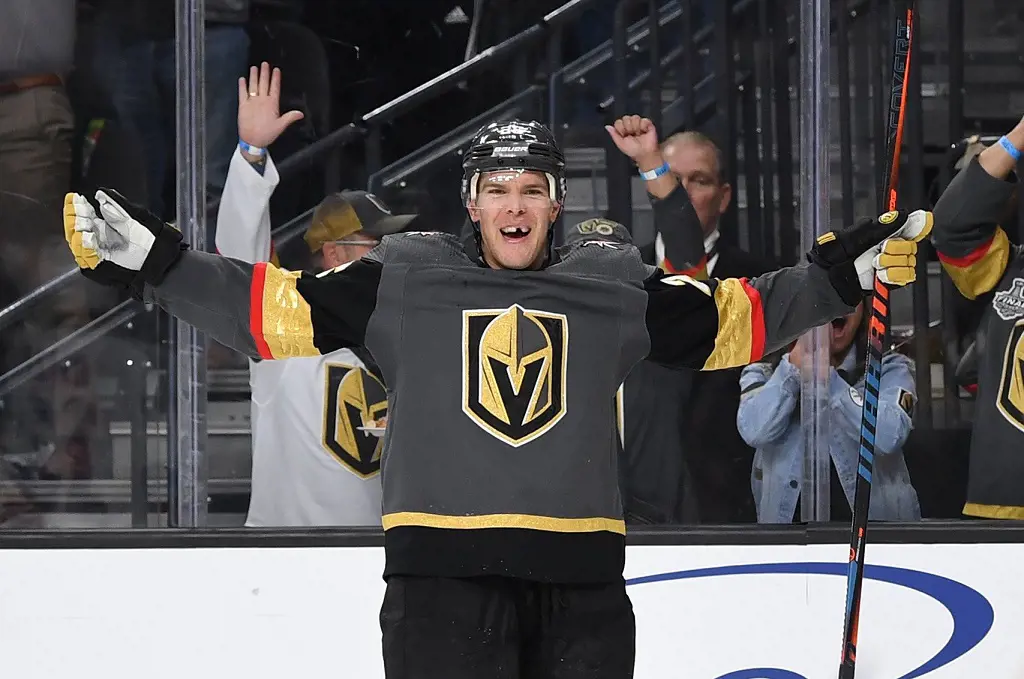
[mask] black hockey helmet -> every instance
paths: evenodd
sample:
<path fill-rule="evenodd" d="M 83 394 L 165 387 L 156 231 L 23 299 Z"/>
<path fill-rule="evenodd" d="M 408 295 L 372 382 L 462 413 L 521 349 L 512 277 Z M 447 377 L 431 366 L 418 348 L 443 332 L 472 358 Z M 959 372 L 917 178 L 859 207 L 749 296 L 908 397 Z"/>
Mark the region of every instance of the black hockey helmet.
<path fill-rule="evenodd" d="M 475 198 L 481 173 L 505 170 L 525 170 L 543 172 L 548 180 L 550 197 L 555 202 L 562 203 L 566 194 L 565 159 L 550 129 L 537 122 L 514 119 L 490 123 L 484 126 L 475 134 L 463 156 L 462 196 L 464 203 Z"/>

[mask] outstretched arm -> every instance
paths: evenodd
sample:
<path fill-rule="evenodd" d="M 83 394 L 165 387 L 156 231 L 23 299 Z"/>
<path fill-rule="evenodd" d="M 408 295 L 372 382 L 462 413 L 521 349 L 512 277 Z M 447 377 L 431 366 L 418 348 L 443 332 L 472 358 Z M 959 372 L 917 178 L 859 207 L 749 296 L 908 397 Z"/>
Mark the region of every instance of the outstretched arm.
<path fill-rule="evenodd" d="M 1004 217 L 1017 183 L 1009 180 L 1017 163 L 1011 152 L 999 144 L 995 144 L 973 159 L 952 181 L 943 193 L 933 211 L 935 223 L 933 241 L 943 267 L 961 293 L 968 299 L 973 299 L 994 289 L 1005 274 L 1012 247 L 999 223 Z M 1011 149 L 1024 150 L 1024 118 L 1015 128 L 1005 136 Z"/>
<path fill-rule="evenodd" d="M 702 282 L 685 275 L 668 275 L 661 271 L 644 282 L 648 297 L 646 318 L 651 347 L 648 359 L 666 366 L 713 370 L 747 365 L 788 344 L 806 331 L 851 312 L 867 290 L 872 290 L 876 271 L 884 284 L 905 285 L 915 280 L 916 242 L 926 237 L 931 227 L 931 214 L 921 211 L 913 213 L 887 213 L 874 220 L 865 220 L 850 228 L 822 235 L 807 257 L 811 262 L 775 271 L 753 279 L 712 279 Z"/>
<path fill-rule="evenodd" d="M 219 342 L 255 359 L 278 359 L 326 354 L 344 347 L 362 346 L 366 327 L 374 308 L 382 264 L 368 257 L 354 262 L 346 268 L 322 275 L 287 271 L 265 262 L 253 264 L 208 253 L 185 251 L 158 286 L 146 285 L 145 298 L 157 304 L 174 316 L 194 326 Z"/>
<path fill-rule="evenodd" d="M 66 238 L 83 274 L 104 284 L 128 288 L 137 296 L 159 304 L 162 308 L 226 345 L 253 358 L 274 359 L 325 354 L 340 348 L 363 345 L 367 323 L 375 308 L 382 265 L 382 245 L 362 259 L 316 275 L 286 271 L 264 261 L 255 264 L 183 248 L 181 234 L 146 211 L 130 204 L 114 192 L 99 191 L 96 196 L 102 218 L 82 195 L 67 194 L 64 213 Z"/>
<path fill-rule="evenodd" d="M 852 312 L 858 293 L 844 299 L 831 283 L 827 270 L 815 264 L 801 264 L 752 279 L 714 279 L 699 281 L 687 276 L 660 273 L 645 283 L 648 294 L 647 325 L 651 343 L 649 360 L 671 367 L 684 367 L 703 370 L 715 370 L 747 365 L 788 344 L 807 330 Z"/>

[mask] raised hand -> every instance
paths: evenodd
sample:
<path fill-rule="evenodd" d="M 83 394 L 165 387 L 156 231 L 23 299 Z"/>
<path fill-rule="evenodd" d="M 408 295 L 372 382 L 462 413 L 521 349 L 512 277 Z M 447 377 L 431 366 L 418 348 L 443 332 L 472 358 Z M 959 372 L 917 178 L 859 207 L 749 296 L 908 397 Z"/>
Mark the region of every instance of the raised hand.
<path fill-rule="evenodd" d="M 251 146 L 265 149 L 271 144 L 292 124 L 303 119 L 303 112 L 294 109 L 281 116 L 280 110 L 281 74 L 279 67 L 271 69 L 267 62 L 263 62 L 260 67 L 252 66 L 248 80 L 242 76 L 238 83 L 238 131 L 240 140 Z"/>
<path fill-rule="evenodd" d="M 657 156 L 660 160 L 660 151 L 656 127 L 650 119 L 634 115 L 629 115 L 618 119 L 613 125 L 609 125 L 605 128 L 609 133 L 617 148 L 625 155 L 637 162 L 643 158 Z"/>

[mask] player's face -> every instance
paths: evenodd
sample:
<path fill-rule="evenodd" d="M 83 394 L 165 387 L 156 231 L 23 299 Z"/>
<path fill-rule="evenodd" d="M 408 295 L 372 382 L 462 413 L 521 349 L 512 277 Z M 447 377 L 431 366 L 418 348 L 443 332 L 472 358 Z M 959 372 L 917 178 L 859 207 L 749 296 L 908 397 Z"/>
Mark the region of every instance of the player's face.
<path fill-rule="evenodd" d="M 667 146 L 664 151 L 665 159 L 674 175 L 679 179 L 688 194 L 701 223 L 705 236 L 709 235 L 715 228 L 721 216 L 727 210 L 731 197 L 731 187 L 719 179 L 719 167 L 714 149 L 705 144 L 691 141 L 678 141 Z"/>
<path fill-rule="evenodd" d="M 548 232 L 561 206 L 551 199 L 547 180 L 543 173 L 528 171 L 502 171 L 487 173 L 480 178 L 476 200 L 468 205 L 471 219 L 479 222 L 483 244 L 483 257 L 491 268 L 519 270 L 536 269 L 543 265 L 548 243 Z"/>
<path fill-rule="evenodd" d="M 863 302 L 856 307 L 852 313 L 831 322 L 830 346 L 831 352 L 834 356 L 845 354 L 856 338 L 856 333 L 859 331 L 864 312 Z"/>

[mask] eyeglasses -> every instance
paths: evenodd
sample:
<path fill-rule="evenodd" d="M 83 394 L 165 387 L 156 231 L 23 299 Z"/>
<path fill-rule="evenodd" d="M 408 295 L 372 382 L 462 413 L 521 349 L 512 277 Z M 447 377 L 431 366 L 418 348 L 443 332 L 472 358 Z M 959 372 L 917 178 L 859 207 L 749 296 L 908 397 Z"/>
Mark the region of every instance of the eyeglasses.
<path fill-rule="evenodd" d="M 333 242 L 337 245 L 348 246 L 359 246 L 374 247 L 380 244 L 380 240 L 337 240 Z"/>

